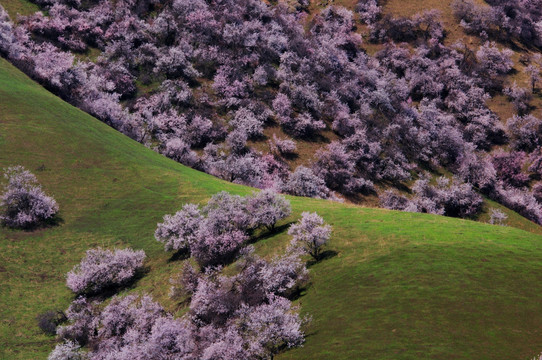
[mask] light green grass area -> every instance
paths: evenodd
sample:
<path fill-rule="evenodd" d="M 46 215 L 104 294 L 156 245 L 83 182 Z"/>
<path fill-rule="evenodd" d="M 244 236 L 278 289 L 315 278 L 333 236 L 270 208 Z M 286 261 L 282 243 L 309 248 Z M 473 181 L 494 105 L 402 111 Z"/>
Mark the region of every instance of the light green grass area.
<path fill-rule="evenodd" d="M 498 227 L 475 222 L 421 214 L 403 213 L 310 199 L 291 198 L 294 214 L 281 225 L 294 221 L 303 210 L 316 211 L 335 228 L 329 249 L 337 254 L 310 267 L 312 282 L 298 302 L 303 313 L 312 315 L 305 346 L 279 355 L 282 359 L 528 359 L 542 350 L 542 236 L 511 227 Z M 148 292 L 172 312 L 182 311 L 182 307 L 168 298 L 169 278 L 183 267 L 180 261 L 168 261 L 170 257 L 153 238 L 156 223 L 186 202 L 204 202 L 214 193 L 224 190 L 240 194 L 250 193 L 251 189 L 227 183 L 175 163 L 133 141 L 47 92 L 0 58 L 0 167 L 21 164 L 35 173 L 45 190 L 59 202 L 62 221 L 60 226 L 29 232 L 0 229 L 0 359 L 45 359 L 55 342 L 54 338 L 42 334 L 34 321 L 37 315 L 48 309 L 65 309 L 73 297 L 64 284 L 64 274 L 80 261 L 86 250 L 94 246 L 115 247 L 129 246 L 147 251 L 149 272 L 129 291 Z M 284 231 L 274 236 L 265 237 L 255 244 L 259 252 L 265 255 L 281 251 L 290 240 Z M 514 225 L 535 231 L 540 229 L 520 217 L 514 217 Z"/>

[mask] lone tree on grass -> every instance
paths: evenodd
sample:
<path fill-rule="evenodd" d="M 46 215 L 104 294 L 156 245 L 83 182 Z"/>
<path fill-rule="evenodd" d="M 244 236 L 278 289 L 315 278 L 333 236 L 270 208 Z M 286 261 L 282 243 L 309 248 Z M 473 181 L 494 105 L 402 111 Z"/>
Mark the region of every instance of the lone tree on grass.
<path fill-rule="evenodd" d="M 303 212 L 302 217 L 298 222 L 292 225 L 288 231 L 288 234 L 293 236 L 292 243 L 291 241 L 292 246 L 302 248 L 305 252 L 309 254 L 316 260 L 320 259 L 322 248 L 328 241 L 330 237 L 332 229 L 330 225 L 324 224 L 324 220 L 316 213 Z"/>
<path fill-rule="evenodd" d="M 58 211 L 58 206 L 55 200 L 51 197 L 45 194 L 38 183 L 36 177 L 22 166 L 13 166 L 4 170 L 4 177 L 9 181 L 5 187 L 5 191 L 0 198 L 0 219 L 3 224 L 9 227 L 16 228 L 30 228 L 39 225 L 55 216 Z"/>

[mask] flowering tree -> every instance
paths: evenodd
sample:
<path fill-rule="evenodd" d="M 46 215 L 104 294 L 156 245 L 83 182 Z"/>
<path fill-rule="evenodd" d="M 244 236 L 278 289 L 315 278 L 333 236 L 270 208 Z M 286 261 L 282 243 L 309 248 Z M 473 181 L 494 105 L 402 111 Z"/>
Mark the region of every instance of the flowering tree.
<path fill-rule="evenodd" d="M 273 230 L 278 221 L 287 217 L 291 214 L 291 207 L 289 202 L 283 196 L 277 195 L 273 190 L 265 190 L 258 193 L 254 193 L 248 200 L 247 209 L 253 218 L 252 226 L 256 228 L 262 226 L 266 226 L 269 230 Z"/>
<path fill-rule="evenodd" d="M 198 230 L 203 217 L 198 206 L 193 204 L 185 204 L 182 209 L 173 215 L 164 215 L 164 223 L 159 223 L 155 232 L 155 237 L 157 241 L 165 243 L 164 244 L 166 251 L 173 250 L 177 251 L 189 249 L 191 244 L 193 244 L 196 240 Z"/>
<path fill-rule="evenodd" d="M 513 52 L 508 49 L 504 49 L 501 51 L 497 48 L 495 43 L 486 42 L 476 53 L 476 57 L 479 63 L 480 68 L 479 69 L 484 75 L 492 79 L 500 75 L 503 75 L 509 72 L 512 68 L 514 64 L 511 58 Z"/>
<path fill-rule="evenodd" d="M 515 80 L 511 87 L 507 87 L 503 89 L 503 94 L 508 96 L 514 105 L 516 109 L 520 114 L 524 114 L 528 110 L 532 96 L 531 92 L 527 89 L 518 86 Z"/>
<path fill-rule="evenodd" d="M 541 69 L 539 65 L 531 64 L 525 68 L 525 73 L 529 76 L 531 87 L 531 92 L 534 92 L 537 84 L 540 81 Z"/>
<path fill-rule="evenodd" d="M 195 242 L 191 245 L 190 250 L 191 254 L 201 266 L 205 267 L 223 264 L 233 259 L 237 252 L 241 247 L 248 240 L 248 236 L 243 232 L 238 230 L 234 230 L 220 233 L 213 232 L 212 229 L 203 227 L 199 232 Z"/>
<path fill-rule="evenodd" d="M 315 175 L 311 169 L 300 165 L 294 172 L 290 174 L 288 178 L 282 186 L 281 191 L 292 195 L 309 197 L 320 198 L 327 198 L 330 196 L 330 192 L 326 185 L 324 180 L 320 177 Z"/>
<path fill-rule="evenodd" d="M 272 358 L 284 347 L 290 348 L 299 346 L 303 343 L 304 339 L 303 333 L 301 329 L 301 323 L 297 314 L 292 312 L 291 302 L 284 298 L 280 297 L 272 297 L 267 305 L 266 303 L 253 307 L 243 307 L 238 310 L 237 313 L 240 328 L 244 329 L 244 335 L 250 347 L 250 352 L 253 356 L 257 356 L 263 358 Z"/>
<path fill-rule="evenodd" d="M 503 226 L 505 221 L 508 217 L 504 212 L 498 209 L 491 209 L 490 214 L 490 218 L 489 222 L 490 224 L 499 225 Z"/>
<path fill-rule="evenodd" d="M 437 186 L 430 185 L 428 177 L 416 181 L 413 190 L 416 195 L 404 210 L 418 212 L 431 213 L 455 217 L 469 217 L 475 215 L 480 212 L 483 201 L 480 195 L 475 192 L 470 184 L 462 184 L 456 180 L 451 182 L 448 178 L 441 177 L 437 179 Z"/>
<path fill-rule="evenodd" d="M 246 108 L 239 108 L 235 113 L 233 119 L 229 122 L 233 129 L 246 135 L 247 138 L 254 138 L 262 135 L 264 120 L 260 117 L 256 116 L 252 111 Z"/>
<path fill-rule="evenodd" d="M 148 295 L 140 296 L 113 297 L 107 305 L 81 297 L 74 300 L 67 312 L 68 323 L 59 328 L 57 336 L 64 341 L 50 355 L 50 359 L 72 359 L 60 356 L 69 356 L 94 359 L 139 359 L 143 360 L 176 359 L 240 359 L 271 358 L 285 348 L 300 346 L 304 340 L 302 326 L 306 320 L 302 319 L 287 297 L 307 281 L 307 270 L 298 253 L 293 252 L 267 261 L 254 254 L 254 248 L 244 249 L 237 263 L 237 272 L 233 275 L 223 275 L 219 268 L 210 268 L 198 276 L 191 295 L 189 313 L 179 318 L 174 318 Z M 81 352 L 75 342 L 81 345 L 89 345 L 86 353 Z"/>
<path fill-rule="evenodd" d="M 10 20 L 9 16 L 2 6 L 0 4 L 0 53 L 7 54 L 12 46 L 12 44 L 15 40 L 13 33 L 13 25 Z"/>
<path fill-rule="evenodd" d="M 393 192 L 386 192 L 381 199 L 381 203 L 385 208 L 415 212 L 430 213 L 455 217 L 471 217 L 481 212 L 483 200 L 481 196 L 475 192 L 470 184 L 461 183 L 456 179 L 451 182 L 446 178 L 442 177 L 437 179 L 436 186 L 430 184 L 430 178 L 423 178 L 416 181 L 413 187 L 414 196 L 410 199 L 404 197 Z"/>
<path fill-rule="evenodd" d="M 57 336 L 61 339 L 76 343 L 80 345 L 86 345 L 92 335 L 93 335 L 91 327 L 96 315 L 94 307 L 96 304 L 83 296 L 80 296 L 74 299 L 65 313 L 68 323 L 62 325 L 57 328 Z"/>
<path fill-rule="evenodd" d="M 324 220 L 315 213 L 303 212 L 302 217 L 298 222 L 292 225 L 288 231 L 288 234 L 293 236 L 291 244 L 292 246 L 301 248 L 316 260 L 318 260 L 321 254 L 322 248 L 329 240 L 332 230 L 330 225 L 324 224 Z"/>
<path fill-rule="evenodd" d="M 6 226 L 17 228 L 27 228 L 39 225 L 48 220 L 53 218 L 58 212 L 58 206 L 55 200 L 45 194 L 38 183 L 36 178 L 32 173 L 21 166 L 15 166 L 4 169 L 4 177 L 9 181 L 5 187 L 5 191 L 0 198 L 0 207 L 2 211 L 0 215 L 0 219 Z"/>
<path fill-rule="evenodd" d="M 142 268 L 144 259 L 146 255 L 143 250 L 136 251 L 129 249 L 121 249 L 113 251 L 99 248 L 87 250 L 85 258 L 68 273 L 66 284 L 72 291 L 78 294 L 96 294 L 108 288 L 121 286 L 133 279 L 137 272 Z"/>
<path fill-rule="evenodd" d="M 373 183 L 356 175 L 356 165 L 351 155 L 343 144 L 337 142 L 333 142 L 327 146 L 326 150 L 319 150 L 316 154 L 317 159 L 313 167 L 314 172 L 324 179 L 327 187 L 331 189 L 343 192 L 347 194 L 354 194 L 360 192 L 368 192 L 373 190 Z"/>
<path fill-rule="evenodd" d="M 189 148 L 191 147 L 182 140 L 178 138 L 174 138 L 167 141 L 165 145 L 165 149 L 163 150 L 163 154 L 172 159 L 185 165 L 190 167 L 194 167 L 198 162 L 198 157 L 196 153 Z"/>
<path fill-rule="evenodd" d="M 510 119 L 508 120 L 506 125 L 510 135 L 512 147 L 517 150 L 530 152 L 542 145 L 541 137 L 542 131 L 542 120 L 532 115 L 519 116 L 515 115 Z"/>
<path fill-rule="evenodd" d="M 189 250 L 191 254 L 202 267 L 216 266 L 226 263 L 233 258 L 249 238 L 248 234 L 253 230 L 263 226 L 272 230 L 278 221 L 288 216 L 291 212 L 290 202 L 269 189 L 259 193 L 255 193 L 251 196 L 243 197 L 223 192 L 214 195 L 200 211 L 197 205 L 187 204 L 174 215 L 164 215 L 164 222 L 159 224 L 155 233 L 155 238 L 159 241 L 164 243 L 166 251 L 171 250 Z"/>
<path fill-rule="evenodd" d="M 273 139 L 269 141 L 271 153 L 277 153 L 281 155 L 286 155 L 295 153 L 295 152 L 297 148 L 296 144 L 293 140 L 287 139 L 282 139 L 278 138 L 274 133 L 272 138 Z"/>
<path fill-rule="evenodd" d="M 522 187 L 526 185 L 529 180 L 528 176 L 522 172 L 522 166 L 525 160 L 525 153 L 521 152 L 516 152 L 506 153 L 500 152 L 493 155 L 492 161 L 497 173 L 497 177 L 505 183 L 515 187 Z"/>
<path fill-rule="evenodd" d="M 52 352 L 48 355 L 48 360 L 83 360 L 86 358 L 85 354 L 80 351 L 80 347 L 78 344 L 68 340 L 66 342 L 58 344 Z"/>
<path fill-rule="evenodd" d="M 376 21 L 380 15 L 382 10 L 378 4 L 378 0 L 359 0 L 356 6 L 356 9 L 360 16 L 362 21 L 370 25 Z"/>

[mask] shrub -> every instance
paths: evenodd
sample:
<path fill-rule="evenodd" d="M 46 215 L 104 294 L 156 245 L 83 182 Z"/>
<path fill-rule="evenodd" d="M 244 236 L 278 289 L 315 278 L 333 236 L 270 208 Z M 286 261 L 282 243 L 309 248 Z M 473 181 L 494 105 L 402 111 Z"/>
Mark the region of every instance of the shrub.
<path fill-rule="evenodd" d="M 67 320 L 65 314 L 61 311 L 56 311 L 50 310 L 37 316 L 38 327 L 45 333 L 48 335 L 55 335 L 57 327 L 62 323 Z"/>
<path fill-rule="evenodd" d="M 5 187 L 5 191 L 0 198 L 0 207 L 2 211 L 0 218 L 5 225 L 16 228 L 28 228 L 40 225 L 46 221 L 51 219 L 58 213 L 58 206 L 55 200 L 51 197 L 45 195 L 37 181 L 36 177 L 22 166 L 16 166 L 5 169 L 4 177 L 9 181 Z"/>
<path fill-rule="evenodd" d="M 332 230 L 330 225 L 326 224 L 324 226 L 324 220 L 315 213 L 303 212 L 302 217 L 298 222 L 292 225 L 288 231 L 288 234 L 294 236 L 290 244 L 294 247 L 300 247 L 307 253 L 312 256 L 316 260 L 318 260 L 321 254 L 322 248 L 329 240 Z"/>
<path fill-rule="evenodd" d="M 67 286 L 74 292 L 78 294 L 95 294 L 112 287 L 117 287 L 125 284 L 134 278 L 138 270 L 142 268 L 145 255 L 143 250 L 136 251 L 129 249 L 121 249 L 113 251 L 97 248 L 88 250 L 85 257 L 80 264 L 75 266 L 67 275 Z"/>

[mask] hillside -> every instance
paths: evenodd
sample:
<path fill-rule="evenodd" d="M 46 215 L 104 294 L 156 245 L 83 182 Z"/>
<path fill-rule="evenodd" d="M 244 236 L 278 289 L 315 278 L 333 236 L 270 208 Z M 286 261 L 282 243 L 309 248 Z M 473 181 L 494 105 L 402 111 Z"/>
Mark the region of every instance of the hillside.
<path fill-rule="evenodd" d="M 542 315 L 540 309 L 542 287 L 539 277 L 542 261 L 542 236 L 509 227 L 499 227 L 438 216 L 371 209 L 320 200 L 291 197 L 294 214 L 287 222 L 293 221 L 304 210 L 316 211 L 335 228 L 329 248 L 337 254 L 311 267 L 311 284 L 299 301 L 303 312 L 312 315 L 305 347 L 281 354 L 282 359 L 349 358 L 394 359 L 430 358 L 435 359 L 527 359 L 542 351 Z M 0 167 L 21 164 L 35 172 L 43 186 L 60 203 L 62 223 L 58 226 L 33 232 L 0 230 L 0 359 L 44 359 L 54 346 L 54 338 L 41 334 L 34 317 L 48 309 L 65 309 L 73 298 L 64 284 L 64 274 L 79 262 L 85 250 L 98 245 L 110 247 L 127 245 L 147 251 L 149 272 L 130 291 L 147 292 L 172 312 L 182 311 L 182 306 L 168 299 L 169 278 L 181 268 L 181 261 L 172 261 L 153 237 L 155 226 L 164 214 L 176 210 L 185 202 L 202 202 L 221 189 L 245 195 L 250 188 L 234 185 L 185 167 L 149 150 L 47 92 L 2 59 L 0 63 Z M 255 245 L 262 254 L 273 254 L 287 243 L 288 237 L 283 230 L 279 235 L 259 240 Z"/>
<path fill-rule="evenodd" d="M 115 1 L 27 0 L 4 0 L 0 9 L 0 52 L 12 63 L 55 94 L 135 140 L 180 163 L 228 181 L 297 196 L 341 199 L 354 204 L 488 221 L 493 210 L 508 207 L 537 224 L 542 224 L 542 122 L 540 118 L 542 73 L 542 3 L 538 0 L 448 0 L 444 1 L 352 0 L 218 0 L 123 0 Z M 507 224 L 516 224 L 515 216 Z"/>

